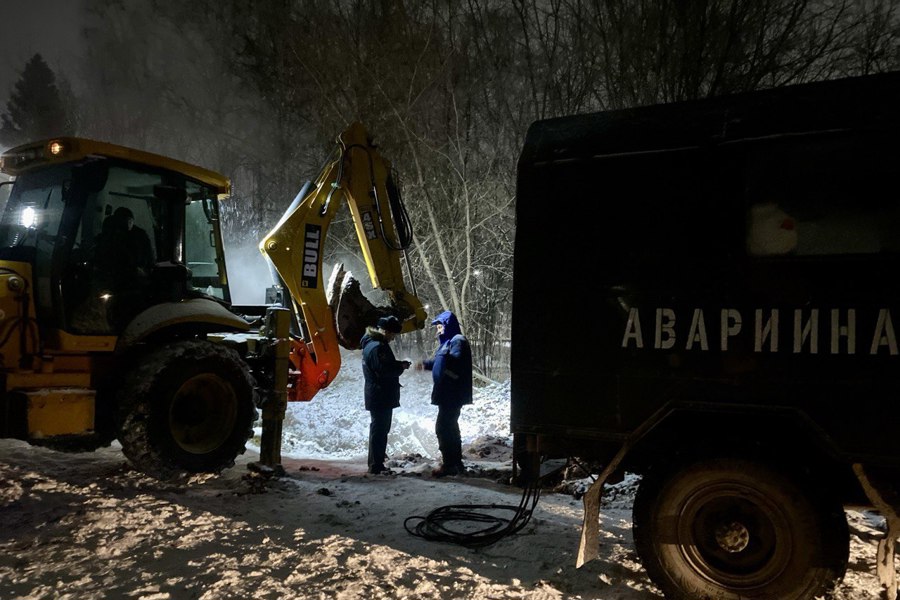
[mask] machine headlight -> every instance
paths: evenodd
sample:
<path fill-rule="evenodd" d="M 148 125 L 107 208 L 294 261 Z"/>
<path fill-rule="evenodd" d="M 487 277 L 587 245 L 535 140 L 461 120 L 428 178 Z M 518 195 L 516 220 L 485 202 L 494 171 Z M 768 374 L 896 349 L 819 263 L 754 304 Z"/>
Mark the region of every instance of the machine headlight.
<path fill-rule="evenodd" d="M 37 212 L 34 208 L 29 206 L 23 209 L 20 218 L 20 223 L 23 227 L 27 228 L 31 228 L 35 226 L 37 221 Z"/>

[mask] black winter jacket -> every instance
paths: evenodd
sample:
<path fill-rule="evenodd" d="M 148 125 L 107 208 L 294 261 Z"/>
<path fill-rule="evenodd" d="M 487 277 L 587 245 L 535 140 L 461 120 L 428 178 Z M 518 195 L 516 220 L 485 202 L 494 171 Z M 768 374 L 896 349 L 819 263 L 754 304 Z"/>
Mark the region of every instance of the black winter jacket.
<path fill-rule="evenodd" d="M 364 393 L 366 410 L 382 410 L 388 408 L 396 408 L 400 406 L 400 388 L 399 377 L 405 369 L 403 361 L 397 361 L 383 333 L 375 329 L 369 328 L 361 340 L 363 372 L 365 379 L 365 386 Z"/>

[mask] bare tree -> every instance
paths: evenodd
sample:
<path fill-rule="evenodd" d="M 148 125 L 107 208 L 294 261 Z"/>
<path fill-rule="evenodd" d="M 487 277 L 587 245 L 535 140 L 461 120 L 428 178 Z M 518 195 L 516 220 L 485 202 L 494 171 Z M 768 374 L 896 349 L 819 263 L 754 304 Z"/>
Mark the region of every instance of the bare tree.
<path fill-rule="evenodd" d="M 601 49 L 603 85 L 596 90 L 597 104 L 606 109 L 711 96 L 859 73 L 856 56 L 862 42 L 872 55 L 885 56 L 885 49 L 897 44 L 896 9 L 891 1 L 875 1 L 866 6 L 852 0 L 712 0 L 704 2 L 663 1 L 593 0 L 587 12 L 581 0 L 571 0 L 571 6 L 589 20 L 597 46 Z M 893 33 L 886 24 L 894 20 Z"/>

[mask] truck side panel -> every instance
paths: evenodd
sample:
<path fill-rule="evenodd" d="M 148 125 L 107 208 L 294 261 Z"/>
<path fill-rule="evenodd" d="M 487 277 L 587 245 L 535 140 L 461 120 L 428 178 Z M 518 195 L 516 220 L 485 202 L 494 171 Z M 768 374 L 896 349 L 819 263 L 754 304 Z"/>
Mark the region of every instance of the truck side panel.
<path fill-rule="evenodd" d="M 512 426 L 515 433 L 540 434 L 564 441 L 575 454 L 591 440 L 622 441 L 649 420 L 671 409 L 788 414 L 840 460 L 900 465 L 891 425 L 899 418 L 900 364 L 895 326 L 900 322 L 900 286 L 895 276 L 900 266 L 900 204 L 896 189 L 899 76 L 867 79 L 853 88 L 842 82 L 803 86 L 776 101 L 769 95 L 632 110 L 537 123 L 531 129 L 519 166 L 512 363 Z M 557 205 L 560 225 L 553 228 L 547 216 Z"/>

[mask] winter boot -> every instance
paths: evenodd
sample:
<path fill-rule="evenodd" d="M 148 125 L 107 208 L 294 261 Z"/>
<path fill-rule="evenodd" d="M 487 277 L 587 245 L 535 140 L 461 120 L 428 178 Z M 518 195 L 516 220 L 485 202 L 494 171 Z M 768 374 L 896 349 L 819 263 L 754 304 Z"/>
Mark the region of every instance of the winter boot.
<path fill-rule="evenodd" d="M 463 470 L 459 465 L 451 464 L 443 464 L 438 468 L 434 469 L 432 472 L 432 476 L 436 478 L 459 475 Z"/>

